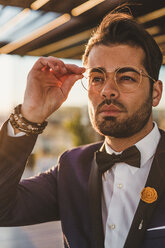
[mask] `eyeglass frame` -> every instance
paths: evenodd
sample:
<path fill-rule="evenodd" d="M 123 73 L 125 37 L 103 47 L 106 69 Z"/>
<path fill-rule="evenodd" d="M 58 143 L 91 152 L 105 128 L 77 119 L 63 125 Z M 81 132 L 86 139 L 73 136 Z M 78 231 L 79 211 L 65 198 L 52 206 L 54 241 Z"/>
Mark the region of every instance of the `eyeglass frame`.
<path fill-rule="evenodd" d="M 120 92 L 121 92 L 121 89 L 120 89 L 118 84 L 116 80 L 116 74 L 120 69 L 127 68 L 131 68 L 135 70 L 135 72 L 139 73 L 140 77 L 140 81 L 137 88 L 139 87 L 142 81 L 143 76 L 146 77 L 147 77 L 153 81 L 154 84 L 157 80 L 156 80 L 153 78 L 147 73 L 142 70 L 144 69 L 139 69 L 138 67 L 134 66 L 128 66 L 130 65 L 126 66 L 120 67 L 113 71 L 106 71 L 104 68 L 100 67 L 88 67 L 84 68 L 86 69 L 84 73 L 88 70 L 93 69 L 98 69 L 103 72 L 103 73 L 105 76 L 105 82 L 107 79 L 107 73 L 114 73 L 114 81 L 119 91 Z M 88 91 L 90 90 L 86 88 L 83 83 L 81 79 L 81 83 L 83 87 L 86 91 Z M 135 91 L 135 90 L 133 91 L 129 91 L 129 94 L 130 93 Z M 87 77 L 83 76 L 87 79 L 89 78 Z M 124 93 L 128 93 L 128 92 L 124 92 L 122 91 Z"/>

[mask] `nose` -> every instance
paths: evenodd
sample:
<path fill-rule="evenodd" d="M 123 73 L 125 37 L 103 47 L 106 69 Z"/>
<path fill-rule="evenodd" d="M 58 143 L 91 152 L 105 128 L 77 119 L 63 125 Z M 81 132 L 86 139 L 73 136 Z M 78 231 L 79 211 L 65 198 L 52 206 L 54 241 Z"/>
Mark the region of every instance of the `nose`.
<path fill-rule="evenodd" d="M 118 98 L 120 93 L 119 94 L 119 90 L 113 78 L 107 78 L 101 91 L 101 96 L 105 97 L 103 98 L 111 99 L 113 98 L 114 99 Z"/>

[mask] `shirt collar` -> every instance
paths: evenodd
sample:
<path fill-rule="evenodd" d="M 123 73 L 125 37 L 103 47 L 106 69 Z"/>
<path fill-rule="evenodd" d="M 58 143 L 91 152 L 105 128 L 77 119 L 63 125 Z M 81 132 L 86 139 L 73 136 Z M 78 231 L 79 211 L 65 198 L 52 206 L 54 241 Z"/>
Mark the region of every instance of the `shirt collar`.
<path fill-rule="evenodd" d="M 150 133 L 147 135 L 142 139 L 135 144 L 136 146 L 139 150 L 141 154 L 141 167 L 146 164 L 147 161 L 153 157 L 156 151 L 157 146 L 159 142 L 161 136 L 157 125 L 154 121 L 154 126 Z M 122 152 L 118 152 L 114 151 L 105 141 L 105 148 L 107 152 L 107 153 L 112 154 L 112 153 L 119 154 Z"/>
<path fill-rule="evenodd" d="M 150 158 L 154 156 L 157 147 L 161 136 L 157 125 L 154 121 L 154 126 L 150 133 L 147 135 L 142 139 L 135 144 L 137 148 L 138 148 L 141 154 L 141 166 L 143 166 Z"/>

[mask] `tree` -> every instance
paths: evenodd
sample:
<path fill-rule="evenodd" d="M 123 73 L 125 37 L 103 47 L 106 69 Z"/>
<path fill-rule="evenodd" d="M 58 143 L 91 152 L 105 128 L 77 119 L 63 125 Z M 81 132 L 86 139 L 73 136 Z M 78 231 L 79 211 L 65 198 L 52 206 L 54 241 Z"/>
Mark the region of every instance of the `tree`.
<path fill-rule="evenodd" d="M 75 117 L 71 120 L 66 121 L 64 125 L 71 134 L 72 136 L 73 143 L 75 146 L 79 146 L 85 144 L 90 143 L 92 142 L 91 137 L 91 128 L 89 126 L 81 124 L 81 113 L 79 112 L 80 113 L 76 113 Z"/>

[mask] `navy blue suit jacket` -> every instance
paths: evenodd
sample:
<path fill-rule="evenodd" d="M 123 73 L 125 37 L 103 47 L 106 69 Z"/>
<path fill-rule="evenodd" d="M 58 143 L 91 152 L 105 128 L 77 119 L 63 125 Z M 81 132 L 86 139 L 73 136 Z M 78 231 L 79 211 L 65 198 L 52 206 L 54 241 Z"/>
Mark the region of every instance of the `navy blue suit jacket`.
<path fill-rule="evenodd" d="M 102 143 L 88 145 L 76 148 L 66 152 L 59 159 L 58 165 L 47 172 L 33 178 L 19 182 L 22 174 L 28 157 L 32 150 L 36 140 L 37 136 L 27 136 L 14 138 L 6 136 L 6 124 L 0 132 L 0 226 L 9 226 L 28 225 L 50 221 L 61 220 L 62 230 L 71 248 L 104 248 L 104 238 L 101 213 L 101 188 L 99 182 L 99 173 L 95 162 L 94 155 L 95 151 L 101 148 Z M 154 187 L 158 194 L 158 200 L 150 204 L 140 201 L 127 237 L 124 248 L 160 248 L 165 247 L 165 229 L 149 231 L 146 229 L 165 226 L 165 133 L 161 130 L 161 137 L 147 181 L 145 186 Z M 64 247 L 68 247 L 66 243 Z"/>

